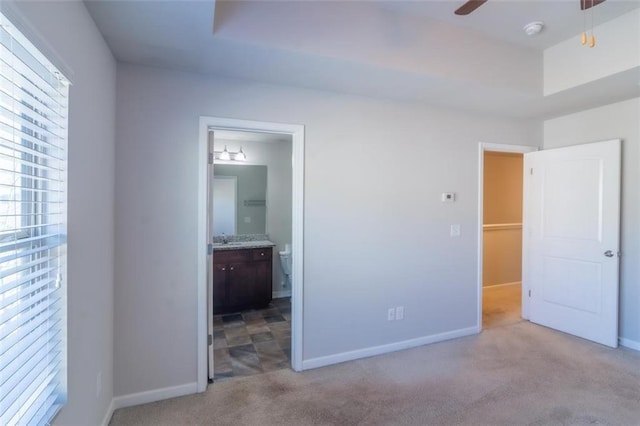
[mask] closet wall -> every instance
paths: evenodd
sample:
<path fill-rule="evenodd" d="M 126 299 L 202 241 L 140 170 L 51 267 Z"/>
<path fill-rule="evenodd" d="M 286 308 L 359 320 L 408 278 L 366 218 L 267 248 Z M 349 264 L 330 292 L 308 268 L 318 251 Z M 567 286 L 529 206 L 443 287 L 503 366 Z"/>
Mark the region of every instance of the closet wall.
<path fill-rule="evenodd" d="M 522 199 L 523 177 L 523 154 L 518 154 L 495 152 L 486 152 L 484 160 L 483 250 L 483 286 L 488 286 L 520 282 L 521 278 L 522 250 Z"/>

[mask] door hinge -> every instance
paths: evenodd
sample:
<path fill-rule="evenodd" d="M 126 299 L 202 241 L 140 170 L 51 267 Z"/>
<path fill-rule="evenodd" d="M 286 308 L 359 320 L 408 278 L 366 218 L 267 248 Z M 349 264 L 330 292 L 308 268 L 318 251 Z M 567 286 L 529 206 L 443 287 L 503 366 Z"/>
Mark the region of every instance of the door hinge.
<path fill-rule="evenodd" d="M 531 290 L 528 290 L 528 297 L 531 297 Z"/>
<path fill-rule="evenodd" d="M 208 243 L 207 248 L 207 253 L 208 255 L 212 255 L 213 253 L 213 245 L 212 243 Z"/>
<path fill-rule="evenodd" d="M 209 165 L 213 164 L 214 160 L 214 154 L 211 152 L 209 152 L 208 155 L 208 163 Z"/>
<path fill-rule="evenodd" d="M 530 175 L 533 175 L 533 168 L 530 168 Z"/>
<path fill-rule="evenodd" d="M 211 334 L 208 334 L 207 338 L 208 340 L 208 346 L 211 346 L 213 343 L 213 339 Z"/>

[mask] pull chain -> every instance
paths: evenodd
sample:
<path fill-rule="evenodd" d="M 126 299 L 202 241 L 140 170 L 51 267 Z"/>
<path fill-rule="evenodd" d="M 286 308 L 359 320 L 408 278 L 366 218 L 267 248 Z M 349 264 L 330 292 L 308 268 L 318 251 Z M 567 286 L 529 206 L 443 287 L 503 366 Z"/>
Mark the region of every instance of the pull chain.
<path fill-rule="evenodd" d="M 591 36 L 589 40 L 589 47 L 592 48 L 596 45 L 596 40 L 594 34 L 594 6 L 594 0 L 591 0 L 591 5 L 592 3 L 591 10 Z"/>

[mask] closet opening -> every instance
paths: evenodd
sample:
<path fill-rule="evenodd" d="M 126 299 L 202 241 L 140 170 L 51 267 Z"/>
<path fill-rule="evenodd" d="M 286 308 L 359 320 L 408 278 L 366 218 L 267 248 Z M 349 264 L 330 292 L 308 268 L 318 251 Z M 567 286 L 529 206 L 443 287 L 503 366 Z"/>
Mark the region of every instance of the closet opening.
<path fill-rule="evenodd" d="M 528 319 L 529 307 L 529 300 L 523 288 L 523 242 L 524 170 L 524 154 L 537 151 L 537 147 L 518 145 L 479 143 L 478 172 L 478 231 L 477 318 L 478 333 L 484 328 L 504 326 Z"/>

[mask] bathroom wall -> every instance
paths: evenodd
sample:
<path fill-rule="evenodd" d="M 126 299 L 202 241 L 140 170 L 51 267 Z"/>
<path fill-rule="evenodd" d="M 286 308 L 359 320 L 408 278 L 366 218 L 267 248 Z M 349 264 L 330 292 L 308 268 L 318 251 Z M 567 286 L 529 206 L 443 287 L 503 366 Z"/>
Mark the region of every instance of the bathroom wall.
<path fill-rule="evenodd" d="M 522 270 L 522 225 L 523 159 L 522 154 L 516 154 L 496 152 L 486 152 L 484 159 L 484 194 L 483 217 L 484 221 L 483 242 L 483 286 L 490 286 L 510 283 L 521 282 Z"/>
<path fill-rule="evenodd" d="M 291 243 L 292 217 L 292 144 L 290 136 L 283 136 L 284 141 L 271 141 L 267 142 L 259 141 L 227 141 L 223 139 L 216 139 L 214 145 L 215 151 L 222 150 L 226 144 L 229 151 L 237 152 L 242 147 L 247 157 L 247 163 L 267 166 L 266 193 L 266 232 L 269 236 L 270 240 L 276 244 L 273 250 L 273 291 L 274 297 L 282 297 L 289 296 L 291 291 L 290 287 L 287 283 L 281 269 L 278 252 L 285 250 L 285 245 Z M 242 224 L 238 223 L 239 231 Z"/>

